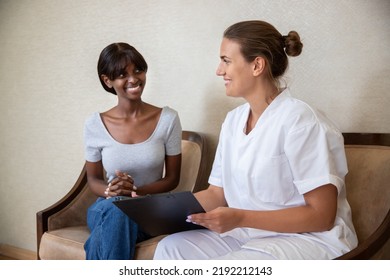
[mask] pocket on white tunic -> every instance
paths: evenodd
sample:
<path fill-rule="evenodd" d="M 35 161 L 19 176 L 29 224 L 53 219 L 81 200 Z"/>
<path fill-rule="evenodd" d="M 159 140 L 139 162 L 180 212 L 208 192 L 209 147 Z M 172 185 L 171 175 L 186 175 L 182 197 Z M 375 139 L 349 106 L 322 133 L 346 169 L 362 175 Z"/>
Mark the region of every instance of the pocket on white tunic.
<path fill-rule="evenodd" d="M 253 193 L 264 202 L 269 203 L 284 204 L 290 200 L 294 196 L 295 188 L 293 184 L 293 180 L 288 161 L 286 155 L 282 154 L 282 155 L 266 158 L 268 157 L 263 157 L 257 158 L 257 160 L 253 162 L 253 168 L 251 168 L 248 175 L 250 176 L 252 183 Z"/>

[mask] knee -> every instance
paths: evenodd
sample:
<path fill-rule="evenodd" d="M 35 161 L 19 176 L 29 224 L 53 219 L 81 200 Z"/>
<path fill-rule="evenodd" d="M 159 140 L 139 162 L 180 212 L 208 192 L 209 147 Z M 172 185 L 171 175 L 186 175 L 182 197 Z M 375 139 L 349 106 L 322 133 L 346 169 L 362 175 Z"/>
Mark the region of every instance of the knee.
<path fill-rule="evenodd" d="M 95 203 L 88 211 L 91 216 L 101 216 L 102 218 L 107 217 L 127 217 L 118 207 L 117 208 L 113 202 L 114 200 L 115 199 L 111 198 L 109 199 L 101 199 L 95 202 Z"/>
<path fill-rule="evenodd" d="M 168 236 L 159 241 L 156 248 L 153 259 L 157 260 L 161 260 L 178 259 L 177 255 L 176 257 L 178 251 L 177 244 L 174 239 L 175 239 L 172 235 L 168 235 Z"/>

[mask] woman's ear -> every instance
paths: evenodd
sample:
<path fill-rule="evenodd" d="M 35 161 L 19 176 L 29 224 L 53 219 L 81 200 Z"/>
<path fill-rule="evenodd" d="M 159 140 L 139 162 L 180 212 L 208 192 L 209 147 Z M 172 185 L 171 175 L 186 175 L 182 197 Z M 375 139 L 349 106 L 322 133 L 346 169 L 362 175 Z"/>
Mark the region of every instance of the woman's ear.
<path fill-rule="evenodd" d="M 112 88 L 113 87 L 111 83 L 111 80 L 105 75 L 101 75 L 101 78 L 104 83 L 105 83 L 108 88 Z"/>
<path fill-rule="evenodd" d="M 263 57 L 256 57 L 253 62 L 253 74 L 254 76 L 258 76 L 264 73 L 266 61 L 265 60 Z"/>

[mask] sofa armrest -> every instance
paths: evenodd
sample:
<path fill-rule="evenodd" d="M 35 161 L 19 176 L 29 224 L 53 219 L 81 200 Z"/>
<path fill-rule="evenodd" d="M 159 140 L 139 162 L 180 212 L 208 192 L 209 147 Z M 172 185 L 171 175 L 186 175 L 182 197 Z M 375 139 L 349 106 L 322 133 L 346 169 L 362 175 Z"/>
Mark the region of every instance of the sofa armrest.
<path fill-rule="evenodd" d="M 85 164 L 78 179 L 70 191 L 61 199 L 52 205 L 45 209 L 36 213 L 37 225 L 37 253 L 39 258 L 39 248 L 42 235 L 47 231 L 69 226 L 86 225 L 86 210 L 93 201 L 97 198 L 88 188 Z"/>

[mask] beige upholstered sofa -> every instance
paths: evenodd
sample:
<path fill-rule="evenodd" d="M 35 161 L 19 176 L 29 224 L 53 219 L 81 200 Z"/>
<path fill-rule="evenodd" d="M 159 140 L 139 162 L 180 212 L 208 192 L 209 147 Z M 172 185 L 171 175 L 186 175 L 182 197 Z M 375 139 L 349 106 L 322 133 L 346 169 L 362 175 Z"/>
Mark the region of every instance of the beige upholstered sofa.
<path fill-rule="evenodd" d="M 86 174 L 85 165 L 78 179 L 74 186 L 65 197 L 53 205 L 37 213 L 37 258 L 51 260 L 76 260 L 85 259 L 85 254 L 83 246 L 89 235 L 89 231 L 86 222 L 86 218 L 87 208 L 98 198 L 89 190 Z M 202 134 L 190 131 L 183 131 L 182 136 L 182 169 L 180 183 L 174 191 L 184 191 L 186 190 L 195 192 L 206 186 L 207 178 L 205 178 L 206 162 L 206 147 L 205 138 Z M 163 236 L 159 236 L 137 244 L 135 255 L 135 259 L 152 259 L 155 247 L 157 243 Z"/>
<path fill-rule="evenodd" d="M 347 197 L 352 209 L 352 217 L 358 237 L 359 243 L 358 247 L 337 259 L 390 259 L 390 134 L 370 133 L 344 133 L 345 147 L 348 164 L 349 172 L 346 177 L 346 183 Z"/>
<path fill-rule="evenodd" d="M 353 220 L 358 234 L 359 244 L 357 248 L 337 259 L 369 259 L 390 258 L 390 159 L 390 134 L 356 133 L 344 133 L 345 147 L 348 162 L 349 172 L 346 178 L 347 195 L 352 209 Z M 83 170 L 75 186 L 61 201 L 46 209 L 37 213 L 37 233 L 38 257 L 42 259 L 85 259 L 83 245 L 89 234 L 86 224 L 86 209 L 96 199 L 88 189 L 85 170 Z M 202 157 L 204 144 L 201 136 L 188 132 L 183 132 L 183 171 L 181 187 L 190 184 L 194 191 L 199 190 L 199 183 L 202 177 L 207 176 L 204 172 L 204 162 Z M 137 244 L 136 253 L 136 259 L 152 259 L 156 244 L 163 237 L 156 237 Z"/>

